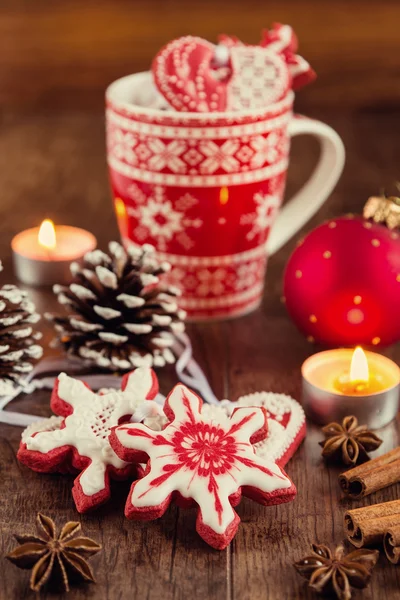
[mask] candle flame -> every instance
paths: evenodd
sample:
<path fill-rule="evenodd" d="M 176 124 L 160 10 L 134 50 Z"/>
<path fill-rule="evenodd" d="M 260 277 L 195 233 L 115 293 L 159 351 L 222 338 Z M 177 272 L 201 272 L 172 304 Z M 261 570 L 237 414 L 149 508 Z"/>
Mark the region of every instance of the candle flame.
<path fill-rule="evenodd" d="M 361 347 L 357 347 L 354 351 L 351 362 L 350 373 L 350 380 L 353 382 L 358 381 L 362 381 L 369 382 L 369 370 L 367 358 L 364 352 Z"/>
<path fill-rule="evenodd" d="M 124 203 L 121 198 L 116 197 L 118 198 L 115 198 L 115 210 L 118 218 L 125 218 L 127 214 L 127 211 Z"/>
<path fill-rule="evenodd" d="M 222 186 L 220 190 L 220 194 L 219 201 L 220 199 L 220 204 L 223 205 L 227 204 L 227 203 L 229 199 L 229 191 L 227 187 L 226 186 Z"/>
<path fill-rule="evenodd" d="M 49 219 L 45 219 L 42 223 L 39 230 L 38 237 L 38 241 L 41 246 L 47 250 L 54 250 L 56 247 L 56 234 L 53 222 Z"/>

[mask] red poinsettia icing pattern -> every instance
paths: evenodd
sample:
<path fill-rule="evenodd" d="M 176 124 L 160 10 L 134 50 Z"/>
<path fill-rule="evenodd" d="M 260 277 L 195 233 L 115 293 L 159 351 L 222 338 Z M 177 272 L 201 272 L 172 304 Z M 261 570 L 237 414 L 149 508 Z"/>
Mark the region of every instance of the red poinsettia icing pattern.
<path fill-rule="evenodd" d="M 110 438 L 114 450 L 122 459 L 135 462 L 148 462 L 144 477 L 133 484 L 127 501 L 125 514 L 128 518 L 153 519 L 162 516 L 170 503 L 173 494 L 179 504 L 188 506 L 194 501 L 198 506 L 197 532 L 211 545 L 217 548 L 224 548 L 231 540 L 235 534 L 240 520 L 232 507 L 238 503 L 242 493 L 263 504 L 278 504 L 292 499 L 297 491 L 291 481 L 274 461 L 256 456 L 252 444 L 265 438 L 267 431 L 266 412 L 261 407 L 238 408 L 229 419 L 220 423 L 201 414 L 202 402 L 191 390 L 182 385 L 177 385 L 168 397 L 164 409 L 171 422 L 160 434 L 140 424 L 125 424 L 115 429 Z"/>

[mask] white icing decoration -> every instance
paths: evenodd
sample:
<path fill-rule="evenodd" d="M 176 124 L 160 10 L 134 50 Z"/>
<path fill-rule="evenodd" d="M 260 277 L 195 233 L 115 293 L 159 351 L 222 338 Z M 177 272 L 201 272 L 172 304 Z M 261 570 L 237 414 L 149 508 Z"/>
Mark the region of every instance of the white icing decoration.
<path fill-rule="evenodd" d="M 117 296 L 117 300 L 122 302 L 127 308 L 136 308 L 144 305 L 146 300 L 140 297 L 129 295 L 124 293 Z"/>
<path fill-rule="evenodd" d="M 159 278 L 158 277 L 151 274 L 146 273 L 142 273 L 141 272 L 140 277 L 142 283 L 144 287 L 155 284 L 159 282 Z"/>
<path fill-rule="evenodd" d="M 118 345 L 122 344 L 128 341 L 128 336 L 121 335 L 110 332 L 99 332 L 98 334 L 99 338 L 106 342 L 113 344 Z"/>
<path fill-rule="evenodd" d="M 166 362 L 164 357 L 160 354 L 155 354 L 153 358 L 153 363 L 155 367 L 162 367 L 164 366 Z"/>
<path fill-rule="evenodd" d="M 161 315 L 153 314 L 152 316 L 152 320 L 154 324 L 162 326 L 166 326 L 171 324 L 172 318 L 171 316 L 167 315 Z"/>
<path fill-rule="evenodd" d="M 9 345 L 0 345 L 0 354 L 1 354 L 8 351 L 10 347 Z"/>
<path fill-rule="evenodd" d="M 170 349 L 169 348 L 165 348 L 162 353 L 163 356 L 166 362 L 170 364 L 174 364 L 176 360 L 174 355 Z"/>
<path fill-rule="evenodd" d="M 168 290 L 167 291 L 174 296 L 176 296 L 180 297 L 182 294 L 182 290 L 179 288 L 175 286 L 169 286 Z"/>
<path fill-rule="evenodd" d="M 14 370 L 15 371 L 23 373 L 30 373 L 33 369 L 33 365 L 30 363 L 25 362 L 23 363 L 19 363 L 13 366 Z"/>
<path fill-rule="evenodd" d="M 287 395 L 268 392 L 258 392 L 240 397 L 237 402 L 221 401 L 220 406 L 214 405 L 208 405 L 203 408 L 208 412 L 212 411 L 214 418 L 218 419 L 218 414 L 222 418 L 226 418 L 236 407 L 243 406 L 261 406 L 266 409 L 268 418 L 268 434 L 266 439 L 255 444 L 256 454 L 261 457 L 271 457 L 277 461 L 282 459 L 293 443 L 299 432 L 305 423 L 305 414 L 300 404 L 295 400 Z M 289 414 L 289 419 L 285 428 L 279 423 L 285 414 Z"/>
<path fill-rule="evenodd" d="M 106 287 L 112 289 L 117 289 L 118 285 L 118 280 L 116 274 L 111 271 L 103 266 L 96 266 L 96 274 L 100 282 Z"/>
<path fill-rule="evenodd" d="M 173 313 L 177 311 L 178 310 L 178 306 L 176 302 L 161 302 L 160 305 L 163 310 L 168 313 Z"/>
<path fill-rule="evenodd" d="M 170 272 L 172 267 L 171 264 L 165 261 L 161 263 L 160 268 L 166 273 Z"/>
<path fill-rule="evenodd" d="M 68 289 L 63 286 L 58 284 L 54 284 L 52 290 L 53 288 L 53 293 L 57 295 L 61 293 L 66 291 L 66 289 Z"/>
<path fill-rule="evenodd" d="M 40 359 L 42 357 L 43 353 L 43 349 L 40 345 L 34 344 L 29 347 L 25 349 L 25 354 L 29 357 L 36 359 Z"/>
<path fill-rule="evenodd" d="M 36 309 L 35 305 L 32 301 L 28 300 L 24 300 L 20 305 L 23 310 L 29 313 L 34 313 Z"/>
<path fill-rule="evenodd" d="M 152 366 L 153 364 L 153 357 L 149 354 L 144 355 L 146 356 L 141 356 L 140 354 L 136 353 L 132 353 L 129 357 L 130 360 L 132 365 L 136 367 Z"/>
<path fill-rule="evenodd" d="M 94 266 L 101 265 L 102 263 L 111 264 L 111 258 L 105 253 L 100 250 L 96 250 L 89 252 L 84 256 L 84 261 L 88 262 Z"/>
<path fill-rule="evenodd" d="M 120 357 L 113 356 L 111 359 L 111 363 L 117 367 L 125 370 L 130 368 L 131 367 L 131 363 L 128 361 L 124 359 L 118 358 Z"/>
<path fill-rule="evenodd" d="M 71 262 L 70 267 L 70 271 L 73 276 L 75 276 L 79 273 L 81 269 L 79 263 L 75 262 Z M 54 285 L 53 289 L 54 291 L 54 287 L 55 287 Z M 57 293 L 56 291 L 55 293 Z"/>
<path fill-rule="evenodd" d="M 22 318 L 23 320 L 23 315 L 21 314 L 17 314 L 17 315 L 5 317 L 0 317 L 0 324 L 6 327 L 12 326 L 19 322 Z"/>
<path fill-rule="evenodd" d="M 28 337 L 32 334 L 32 327 L 31 327 L 27 326 L 29 327 L 24 327 L 20 329 L 18 329 L 12 332 L 12 336 L 17 339 L 20 339 Z"/>
<path fill-rule="evenodd" d="M 0 381 L 0 397 L 3 396 L 7 396 L 13 393 L 14 389 L 14 384 L 11 380 L 3 378 L 1 378 Z"/>
<path fill-rule="evenodd" d="M 132 333 L 137 334 L 147 334 L 151 332 L 153 327 L 149 324 L 129 323 L 124 323 L 123 326 L 126 330 Z"/>
<path fill-rule="evenodd" d="M 174 344 L 174 340 L 171 336 L 170 338 L 166 337 L 158 337 L 152 339 L 152 343 L 158 347 L 161 348 L 167 348 L 173 345 Z"/>
<path fill-rule="evenodd" d="M 164 414 L 157 414 L 157 415 L 149 417 L 148 417 L 143 421 L 144 425 L 145 425 L 154 431 L 162 431 L 165 426 L 168 422 L 168 420 L 165 416 Z"/>
<path fill-rule="evenodd" d="M 4 301 L 0 301 L 0 312 L 2 312 L 6 307 L 6 303 Z"/>
<path fill-rule="evenodd" d="M 57 298 L 58 302 L 63 305 L 71 304 L 73 303 L 72 300 L 63 293 L 60 293 Z"/>
<path fill-rule="evenodd" d="M 176 490 L 185 498 L 193 498 L 198 505 L 203 523 L 211 528 L 218 535 L 224 535 L 228 527 L 235 518 L 235 513 L 228 498 L 243 486 L 251 486 L 266 494 L 279 490 L 288 489 L 292 484 L 273 460 L 260 460 L 254 452 L 250 437 L 264 425 L 264 413 L 257 408 L 243 408 L 235 412 L 227 422 L 219 423 L 214 432 L 210 432 L 209 427 L 210 422 L 205 415 L 199 413 L 199 401 L 197 396 L 183 385 L 177 385 L 169 396 L 168 403 L 174 414 L 174 419 L 162 432 L 162 436 L 158 436 L 143 425 L 137 424 L 125 424 L 116 429 L 116 434 L 123 447 L 144 451 L 150 458 L 150 472 L 136 483 L 130 493 L 128 501 L 136 508 L 159 506 Z M 174 451 L 174 440 L 178 431 L 183 433 L 179 454 Z M 214 494 L 210 488 L 210 472 L 216 482 L 216 490 Z M 170 476 L 157 485 L 152 484 L 155 480 L 169 472 Z M 181 465 L 175 470 L 168 469 L 170 465 Z M 200 475 L 198 471 L 201 466 L 206 474 Z M 188 466 L 193 463 L 197 465 L 195 469 Z M 216 507 L 218 498 L 220 510 Z M 204 453 L 205 445 L 209 451 Z M 246 465 L 240 459 L 246 460 Z"/>
<path fill-rule="evenodd" d="M 107 367 L 111 365 L 111 361 L 101 353 L 99 352 L 83 346 L 79 348 L 79 355 L 86 359 L 95 361 L 98 366 L 102 366 Z"/>
<path fill-rule="evenodd" d="M 73 283 L 70 286 L 70 291 L 80 299 L 83 300 L 89 299 L 87 300 L 95 300 L 96 298 L 95 294 L 92 291 L 85 287 L 79 284 Z"/>
<path fill-rule="evenodd" d="M 110 320 L 121 316 L 121 312 L 117 310 L 115 310 L 109 307 L 104 307 L 96 305 L 94 305 L 93 308 L 94 312 L 104 319 L 106 320 Z"/>
<path fill-rule="evenodd" d="M 109 249 L 111 253 L 115 256 L 117 260 L 126 260 L 127 256 L 124 249 L 120 243 L 114 241 L 109 243 Z"/>
<path fill-rule="evenodd" d="M 4 285 L 0 290 L 0 296 L 8 300 L 14 304 L 20 304 L 27 294 L 21 291 L 16 286 L 10 285 Z"/>
<path fill-rule="evenodd" d="M 65 427 L 59 430 L 56 423 L 53 431 L 43 431 L 43 422 L 31 426 L 23 433 L 23 440 L 29 450 L 45 453 L 62 446 L 69 445 L 76 448 L 80 455 L 89 458 L 91 462 L 79 477 L 84 494 L 90 497 L 105 488 L 105 468 L 111 465 L 117 469 L 123 469 L 128 464 L 118 458 L 110 446 L 108 439 L 111 428 L 117 425 L 120 418 L 125 415 L 134 414 L 146 400 L 153 386 L 152 375 L 150 369 L 139 369 L 129 374 L 126 389 L 122 391 L 112 391 L 104 395 L 96 394 L 90 390 L 80 381 L 72 378 L 63 373 L 58 376 L 58 396 L 73 408 L 73 413 L 65 419 Z M 154 411 L 158 413 L 158 406 L 153 401 Z M 40 432 L 32 438 L 36 430 Z"/>
<path fill-rule="evenodd" d="M 39 314 L 35 313 L 32 314 L 25 318 L 25 322 L 28 323 L 32 324 L 36 324 L 40 319 L 41 318 Z"/>
<path fill-rule="evenodd" d="M 81 330 L 79 331 L 85 332 L 89 332 L 98 331 L 103 329 L 103 327 L 99 324 L 90 323 L 78 318 L 72 317 L 70 319 L 70 323 L 74 329 Z"/>
<path fill-rule="evenodd" d="M 181 333 L 183 333 L 185 330 L 185 324 L 182 322 L 174 322 L 172 323 L 171 323 L 170 327 L 174 334 Z"/>
<path fill-rule="evenodd" d="M 63 417 L 56 416 L 52 416 L 52 417 L 37 421 L 31 424 L 22 432 L 21 437 L 23 444 L 35 433 L 42 431 L 51 431 L 60 429 L 60 427 L 63 421 Z"/>
<path fill-rule="evenodd" d="M 142 250 L 138 247 L 136 247 L 132 245 L 130 245 L 128 249 L 128 253 L 131 258 L 136 260 L 137 259 L 142 255 Z"/>
<path fill-rule="evenodd" d="M 18 361 L 23 355 L 24 351 L 22 350 L 17 350 L 12 352 L 11 352 L 8 354 L 1 357 L 3 361 Z"/>

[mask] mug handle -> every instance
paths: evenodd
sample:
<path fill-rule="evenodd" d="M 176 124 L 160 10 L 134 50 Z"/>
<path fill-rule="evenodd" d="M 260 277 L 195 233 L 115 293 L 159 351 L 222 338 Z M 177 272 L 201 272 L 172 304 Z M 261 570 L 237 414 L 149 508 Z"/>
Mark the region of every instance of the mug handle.
<path fill-rule="evenodd" d="M 273 254 L 278 250 L 312 217 L 325 201 L 335 186 L 342 172 L 345 159 L 345 151 L 343 143 L 338 134 L 329 126 L 319 121 L 296 115 L 289 124 L 288 133 L 290 137 L 303 134 L 313 135 L 320 139 L 321 147 L 321 153 L 319 161 L 310 178 L 306 183 L 282 209 L 273 226 L 266 247 L 269 256 Z"/>

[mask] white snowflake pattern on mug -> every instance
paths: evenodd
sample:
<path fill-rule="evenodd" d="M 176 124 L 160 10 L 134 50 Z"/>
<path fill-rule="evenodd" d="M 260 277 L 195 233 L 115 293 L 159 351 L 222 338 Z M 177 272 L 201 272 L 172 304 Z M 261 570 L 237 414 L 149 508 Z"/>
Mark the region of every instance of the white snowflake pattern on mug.
<path fill-rule="evenodd" d="M 227 172 L 233 172 L 239 169 L 239 161 L 233 156 L 239 150 L 239 141 L 230 139 L 225 141 L 221 146 L 210 140 L 204 141 L 200 141 L 199 146 L 200 150 L 206 157 L 200 167 L 201 172 L 205 174 L 211 174 L 220 169 L 222 169 Z"/>
<path fill-rule="evenodd" d="M 149 168 L 156 171 L 160 171 L 167 168 L 176 173 L 181 173 L 185 171 L 185 162 L 179 157 L 187 150 L 187 143 L 181 140 L 174 140 L 169 143 L 164 143 L 161 139 L 151 138 L 148 142 L 148 147 L 153 153 L 148 162 Z"/>
<path fill-rule="evenodd" d="M 129 189 L 130 196 L 135 200 L 137 206 L 128 208 L 129 214 L 137 219 L 138 223 L 133 232 L 139 240 L 143 240 L 148 235 L 155 240 L 157 250 L 165 251 L 169 242 L 175 240 L 187 250 L 193 247 L 194 243 L 187 230 L 191 228 L 199 229 L 204 223 L 200 218 L 192 219 L 186 216 L 185 212 L 198 203 L 197 199 L 187 193 L 175 200 L 167 198 L 164 186 L 154 186 L 148 196 L 135 184 L 132 184 Z"/>
<path fill-rule="evenodd" d="M 246 235 L 246 239 L 251 240 L 264 234 L 266 229 L 270 228 L 274 222 L 278 212 L 280 204 L 280 197 L 276 195 L 265 194 L 261 193 L 256 193 L 253 198 L 255 203 L 255 211 L 241 215 L 240 220 L 240 224 L 246 226 L 251 224 L 251 229 Z"/>
<path fill-rule="evenodd" d="M 136 164 L 137 160 L 137 157 L 134 149 L 137 143 L 137 139 L 130 133 L 125 133 L 119 129 L 114 129 L 110 138 L 111 142 L 110 143 L 112 150 L 114 154 L 117 158 L 125 161 L 131 164 Z"/>

